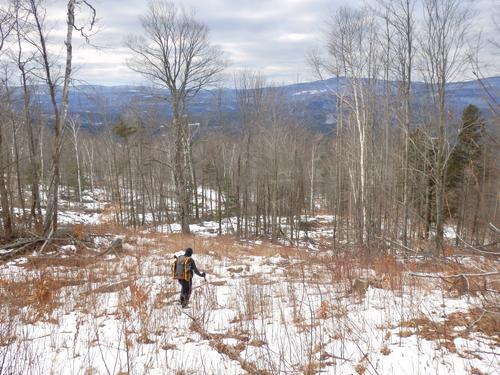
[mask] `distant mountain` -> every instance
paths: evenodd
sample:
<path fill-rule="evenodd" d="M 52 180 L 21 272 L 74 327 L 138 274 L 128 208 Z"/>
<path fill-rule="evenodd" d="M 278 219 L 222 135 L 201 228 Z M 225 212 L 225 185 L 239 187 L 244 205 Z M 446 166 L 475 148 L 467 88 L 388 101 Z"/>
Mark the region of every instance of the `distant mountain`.
<path fill-rule="evenodd" d="M 79 117 L 86 127 L 115 122 L 120 114 L 131 108 L 143 113 L 146 117 L 157 118 L 169 117 L 169 106 L 165 99 L 167 95 L 165 90 L 148 87 L 134 86 L 115 86 L 81 85 L 72 89 L 70 93 L 70 113 Z M 334 128 L 336 115 L 335 93 L 340 92 L 348 81 L 346 78 L 332 78 L 327 80 L 293 84 L 275 88 L 281 91 L 288 100 L 289 110 L 293 117 L 306 126 L 317 130 L 328 131 Z M 224 89 L 220 91 L 201 91 L 196 98 L 189 103 L 188 112 L 194 120 L 203 119 L 214 125 L 222 116 L 226 124 L 235 127 L 239 126 L 237 91 L 233 89 Z M 485 116 L 489 116 L 485 92 L 478 81 L 452 82 L 447 87 L 449 110 L 458 115 L 469 103 L 479 107 Z M 425 84 L 417 82 L 413 84 L 414 100 L 417 108 L 429 100 L 429 94 Z M 500 77 L 491 77 L 482 82 L 492 88 L 492 92 L 497 101 L 500 102 Z M 37 97 L 43 113 L 50 117 L 50 102 L 48 96 L 42 92 Z M 380 81 L 377 90 L 383 93 L 383 85 Z"/>

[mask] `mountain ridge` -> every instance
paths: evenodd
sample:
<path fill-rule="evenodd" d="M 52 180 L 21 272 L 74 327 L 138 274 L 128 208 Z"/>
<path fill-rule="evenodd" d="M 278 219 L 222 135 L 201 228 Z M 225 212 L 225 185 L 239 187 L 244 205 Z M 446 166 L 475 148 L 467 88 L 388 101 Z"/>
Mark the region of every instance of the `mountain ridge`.
<path fill-rule="evenodd" d="M 161 117 L 168 117 L 170 113 L 167 101 L 168 94 L 166 90 L 150 86 L 126 85 L 117 85 L 113 86 L 84 84 L 73 87 L 70 92 L 69 111 L 71 115 L 79 117 L 85 127 L 96 126 L 116 122 L 121 113 L 134 107 L 140 112 Z M 280 86 L 265 86 L 263 90 L 281 90 L 289 104 L 291 114 L 307 127 L 322 131 L 330 130 L 335 122 L 336 103 L 333 99 L 335 93 L 340 91 L 349 79 L 344 77 L 335 77 L 324 80 L 298 83 Z M 219 90 L 203 90 L 187 104 L 187 113 L 195 120 L 205 119 L 209 124 L 215 113 L 223 113 L 225 120 L 237 127 L 238 113 L 237 88 L 224 88 Z M 482 83 L 475 80 L 447 83 L 447 97 L 450 110 L 460 113 L 468 104 L 473 104 L 480 108 L 484 115 L 488 117 L 488 105 L 482 84 L 492 87 L 494 99 L 500 103 L 500 75 L 484 79 Z M 412 86 L 413 96 L 417 105 L 429 96 L 424 82 L 413 82 Z M 50 101 L 46 95 L 39 95 L 39 102 L 44 116 L 51 117 Z M 377 90 L 381 90 L 384 82 L 377 81 Z M 390 81 L 390 85 L 398 86 L 398 81 Z"/>

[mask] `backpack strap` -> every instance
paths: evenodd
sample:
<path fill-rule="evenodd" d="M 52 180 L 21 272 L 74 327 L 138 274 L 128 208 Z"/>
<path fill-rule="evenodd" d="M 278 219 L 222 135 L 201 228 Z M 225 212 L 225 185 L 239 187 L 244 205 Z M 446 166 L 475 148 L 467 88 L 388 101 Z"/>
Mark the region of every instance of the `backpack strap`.
<path fill-rule="evenodd" d="M 176 279 L 176 270 L 177 258 L 178 257 L 174 256 L 174 261 L 171 265 L 171 270 L 172 278 L 175 279 Z"/>
<path fill-rule="evenodd" d="M 192 277 L 192 273 L 189 271 L 191 271 L 189 267 L 191 260 L 191 258 L 187 256 L 186 255 L 184 262 L 184 280 L 189 281 L 190 281 Z"/>

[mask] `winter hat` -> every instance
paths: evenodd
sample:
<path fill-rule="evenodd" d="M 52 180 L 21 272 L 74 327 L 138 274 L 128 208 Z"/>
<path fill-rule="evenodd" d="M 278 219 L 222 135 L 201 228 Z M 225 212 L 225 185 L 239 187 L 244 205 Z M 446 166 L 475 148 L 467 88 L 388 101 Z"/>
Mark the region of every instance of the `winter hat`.
<path fill-rule="evenodd" d="M 192 256 L 193 252 L 194 251 L 190 248 L 187 248 L 185 251 L 185 256 L 189 256 L 188 257 Z"/>

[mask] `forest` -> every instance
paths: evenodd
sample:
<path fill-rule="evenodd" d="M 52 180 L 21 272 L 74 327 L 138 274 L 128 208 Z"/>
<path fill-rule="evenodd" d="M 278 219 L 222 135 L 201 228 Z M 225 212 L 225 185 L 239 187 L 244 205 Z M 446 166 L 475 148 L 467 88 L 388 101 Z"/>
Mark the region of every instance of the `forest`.
<path fill-rule="evenodd" d="M 127 67 L 143 80 L 140 100 L 123 101 L 116 115 L 107 96 L 84 94 L 97 111 L 76 112 L 71 101 L 79 90 L 73 53 L 82 43 L 91 45 L 100 21 L 98 0 L 60 0 L 66 18 L 63 28 L 53 29 L 48 1 L 40 0 L 5 0 L 0 2 L 0 268 L 0 309 L 6 313 L 0 320 L 0 373 L 65 373 L 45 362 L 34 361 L 44 344 L 36 350 L 17 330 L 32 322 L 46 335 L 46 325 L 59 321 L 58 335 L 69 328 L 74 360 L 81 316 L 77 300 L 97 309 L 115 305 L 119 328 L 118 353 L 103 354 L 99 333 L 99 316 L 89 311 L 89 345 L 100 350 L 85 358 L 70 373 L 274 374 L 283 373 L 411 373 L 494 373 L 498 368 L 498 309 L 500 217 L 500 87 L 492 77 L 499 68 L 500 28 L 479 40 L 478 16 L 466 1 L 454 0 L 371 0 L 360 6 L 338 6 L 322 21 L 322 37 L 303 58 L 303 69 L 310 71 L 331 111 L 322 114 L 332 120 L 320 129 L 311 125 L 281 83 L 269 80 L 264 73 L 246 69 L 232 70 L 232 62 L 214 41 L 202 16 L 174 2 L 150 0 L 144 13 L 137 14 L 142 30 L 126 36 Z M 334 332 L 337 322 L 351 315 L 339 293 L 379 301 L 390 325 L 396 324 L 400 339 L 433 331 L 442 349 L 459 357 L 452 332 L 461 325 L 491 340 L 467 354 L 472 363 L 439 366 L 438 360 L 421 371 L 390 366 L 370 356 L 390 356 L 391 331 L 364 346 L 361 339 L 374 314 L 350 319 L 357 335 L 349 349 L 360 357 L 348 359 L 343 340 L 354 332 L 346 327 Z M 166 260 L 174 251 L 191 246 L 214 278 L 195 292 L 194 315 L 180 315 L 180 323 L 160 312 L 176 288 L 148 278 L 168 277 Z M 174 350 L 182 344 L 152 339 L 152 332 L 177 324 L 190 325 L 194 341 L 205 340 L 209 349 L 225 359 L 208 354 L 210 366 L 203 369 L 204 356 L 187 372 Z M 412 313 L 425 303 L 425 282 L 431 282 L 435 304 L 423 313 L 439 308 L 440 298 L 458 298 L 457 311 L 446 311 L 442 330 Z M 472 80 L 481 96 L 459 108 L 449 92 L 449 85 Z M 194 113 L 193 104 L 204 93 L 209 99 L 210 112 Z M 283 339 L 283 321 L 293 321 L 299 340 Z M 277 307 L 267 300 L 283 295 L 289 296 L 287 304 Z M 226 95 L 229 89 L 236 96 L 229 116 Z M 327 274 L 322 285 L 307 272 Z M 230 320 L 232 329 L 221 334 L 217 327 Z M 267 332 L 263 321 L 270 313 L 273 332 Z M 61 313 L 74 307 L 70 324 Z M 314 300 L 298 300 L 299 289 Z M 383 340 L 383 349 L 372 350 L 372 343 Z M 399 305 L 397 319 L 392 314 L 390 304 Z M 137 347 L 157 347 L 146 355 Z M 491 8 L 493 19 L 500 14 L 499 6 Z M 327 342 L 337 343 L 326 357 Z M 451 318 L 462 312 L 463 325 Z M 426 355 L 434 350 L 417 345 Z M 487 68 L 486 56 L 495 56 Z M 377 291 L 396 293 L 381 297 Z M 248 355 L 249 346 L 260 352 Z"/>
<path fill-rule="evenodd" d="M 348 77 L 341 89 L 328 92 L 336 107 L 335 122 L 327 134 L 316 132 L 290 115 L 292 109 L 278 86 L 273 86 L 260 73 L 245 71 L 234 76 L 239 118 L 236 123 L 226 123 L 216 90 L 213 96 L 214 111 L 194 124 L 189 114 L 189 103 L 201 90 L 213 87 L 226 64 L 222 52 L 210 42 L 207 27 L 171 4 L 153 3 L 142 19 L 143 35 L 131 36 L 126 43 L 133 55 L 128 65 L 155 86 L 166 88 L 165 104 L 171 116 L 143 111 L 133 103 L 125 103 L 118 118 L 107 115 L 106 98 L 92 98 L 105 121 L 101 126 L 81 126 L 82 121 L 92 124 L 92 112 L 85 120 L 68 112 L 73 34 L 90 39 L 97 12 L 88 2 L 69 2 L 65 60 L 47 48 L 45 19 L 46 11 L 39 2 L 15 2 L 2 10 L 2 51 L 6 79 L 2 80 L 2 170 L 1 190 L 3 237 L 8 238 L 33 230 L 47 234 L 57 228 L 58 195 L 62 193 L 72 201 L 79 202 L 85 189 L 103 188 L 112 206 L 116 223 L 127 226 L 159 225 L 179 221 L 185 234 L 189 232 L 189 223 L 209 217 L 219 220 L 235 217 L 234 234 L 245 238 L 262 235 L 294 241 L 302 217 L 321 211 L 336 216 L 334 239 L 373 249 L 384 248 L 384 239 L 442 254 L 445 226 L 453 226 L 458 245 L 486 246 L 498 233 L 498 164 L 495 156 L 498 144 L 498 91 L 483 85 L 490 111 L 482 113 L 472 104 L 466 108 L 448 108 L 446 86 L 464 71 L 473 71 L 482 83 L 478 59 L 467 44 L 473 17 L 459 1 L 377 2 L 372 9 L 339 9 L 331 18 L 323 54 L 311 53 L 308 61 L 319 77 Z M 207 189 L 214 191 L 218 203 L 207 212 L 202 201 Z M 417 77 L 426 83 L 427 95 L 412 96 L 412 84 Z M 90 12 L 90 23 L 80 25 L 75 22 L 75 12 Z M 40 95 L 49 95 L 51 112 L 40 113 Z M 423 7 L 424 19 L 417 19 L 417 5 Z"/>

